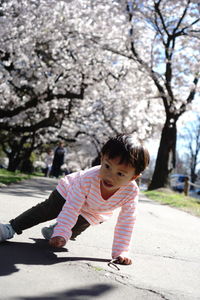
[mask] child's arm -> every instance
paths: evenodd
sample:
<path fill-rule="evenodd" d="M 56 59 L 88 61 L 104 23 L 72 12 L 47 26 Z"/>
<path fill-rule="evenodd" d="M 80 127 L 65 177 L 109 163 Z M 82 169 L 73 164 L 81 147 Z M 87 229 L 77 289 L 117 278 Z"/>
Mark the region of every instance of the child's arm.
<path fill-rule="evenodd" d="M 77 182 L 72 184 L 69 189 L 68 192 L 65 204 L 64 204 L 62 209 L 60 213 L 57 218 L 57 224 L 54 228 L 54 231 L 51 239 L 50 244 L 56 247 L 63 247 L 60 245 L 65 245 L 70 238 L 72 233 L 71 229 L 73 228 L 76 223 L 81 208 L 85 200 L 85 193 L 84 193 L 79 180 L 77 180 Z M 64 239 L 66 241 L 59 242 L 60 238 Z M 55 240 L 53 239 L 56 238 Z"/>
<path fill-rule="evenodd" d="M 137 195 L 136 198 L 133 200 L 123 205 L 119 214 L 119 216 L 115 227 L 113 244 L 112 249 L 112 257 L 114 260 L 115 258 L 117 263 L 124 264 L 128 265 L 132 263 L 132 259 L 129 256 L 129 252 L 130 244 L 132 236 L 133 229 L 136 217 L 136 215 Z"/>

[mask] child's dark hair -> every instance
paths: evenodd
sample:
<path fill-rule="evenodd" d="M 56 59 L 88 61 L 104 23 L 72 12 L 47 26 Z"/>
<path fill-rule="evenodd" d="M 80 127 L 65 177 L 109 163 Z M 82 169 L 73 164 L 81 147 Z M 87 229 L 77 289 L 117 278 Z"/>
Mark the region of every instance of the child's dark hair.
<path fill-rule="evenodd" d="M 102 155 L 107 155 L 109 159 L 113 159 L 117 157 L 121 157 L 120 163 L 131 165 L 135 168 L 135 175 L 139 175 L 148 165 L 150 161 L 150 158 L 148 150 L 140 143 L 137 142 L 132 135 L 121 134 L 108 140 L 103 147 L 101 151 Z"/>

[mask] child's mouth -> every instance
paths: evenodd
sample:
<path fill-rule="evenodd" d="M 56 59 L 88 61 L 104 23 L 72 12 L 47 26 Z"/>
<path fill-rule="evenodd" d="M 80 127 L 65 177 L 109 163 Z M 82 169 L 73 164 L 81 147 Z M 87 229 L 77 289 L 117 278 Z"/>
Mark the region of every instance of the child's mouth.
<path fill-rule="evenodd" d="M 114 186 L 109 182 L 105 180 L 103 180 L 103 183 L 105 186 L 110 188 Z"/>

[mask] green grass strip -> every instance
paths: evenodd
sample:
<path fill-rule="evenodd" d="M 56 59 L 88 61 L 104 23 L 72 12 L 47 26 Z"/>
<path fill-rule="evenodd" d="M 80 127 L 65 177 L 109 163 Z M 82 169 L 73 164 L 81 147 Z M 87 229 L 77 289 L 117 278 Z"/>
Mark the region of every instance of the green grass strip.
<path fill-rule="evenodd" d="M 174 192 L 169 189 L 159 189 L 157 190 L 147 191 L 143 192 L 147 197 L 162 204 L 168 205 L 182 210 L 186 212 L 188 212 L 196 216 L 200 216 L 200 199 L 197 199 L 192 197 L 186 196 L 182 193 L 178 193 Z"/>
<path fill-rule="evenodd" d="M 13 172 L 8 171 L 4 169 L 0 169 L 0 183 L 8 185 L 6 184 L 9 184 L 19 182 L 26 179 L 30 179 L 31 177 L 31 175 L 25 174 L 20 173 L 19 171 Z"/>

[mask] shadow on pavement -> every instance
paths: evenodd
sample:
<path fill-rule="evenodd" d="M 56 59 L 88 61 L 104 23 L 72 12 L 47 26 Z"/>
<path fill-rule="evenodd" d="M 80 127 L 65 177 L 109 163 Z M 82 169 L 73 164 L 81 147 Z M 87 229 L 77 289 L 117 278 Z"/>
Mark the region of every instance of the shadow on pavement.
<path fill-rule="evenodd" d="M 55 293 L 47 295 L 32 297 L 20 297 L 20 299 L 18 300 L 37 300 L 41 299 L 56 300 L 62 300 L 66 299 L 71 300 L 85 300 L 90 298 L 91 297 L 94 299 L 96 299 L 96 297 L 100 296 L 104 293 L 107 293 L 114 289 L 115 287 L 109 284 L 95 284 L 93 285 L 87 286 L 84 288 L 79 288 L 67 290 L 64 292 L 55 294 Z M 19 298 L 15 298 L 16 300 Z"/>
<path fill-rule="evenodd" d="M 49 178 L 41 177 L 37 177 L 39 178 L 35 178 L 18 183 L 12 184 L 8 186 L 0 188 L 0 194 L 2 193 L 22 197 L 20 196 L 31 197 L 37 197 L 37 195 L 41 197 L 41 195 L 45 195 L 46 198 L 46 193 L 49 192 L 49 195 L 55 189 L 57 185 L 58 179 Z"/>
<path fill-rule="evenodd" d="M 49 247 L 48 241 L 41 239 L 32 239 L 36 243 L 12 242 L 7 242 L 1 243 L 0 248 L 0 276 L 4 276 L 12 274 L 12 273 L 20 271 L 16 266 L 16 264 L 33 265 L 51 265 L 63 262 L 72 261 L 78 261 L 82 260 L 86 261 L 90 261 L 109 262 L 109 259 L 105 259 L 86 257 L 57 257 L 56 252 L 69 252 L 66 248 L 57 249 Z"/>

